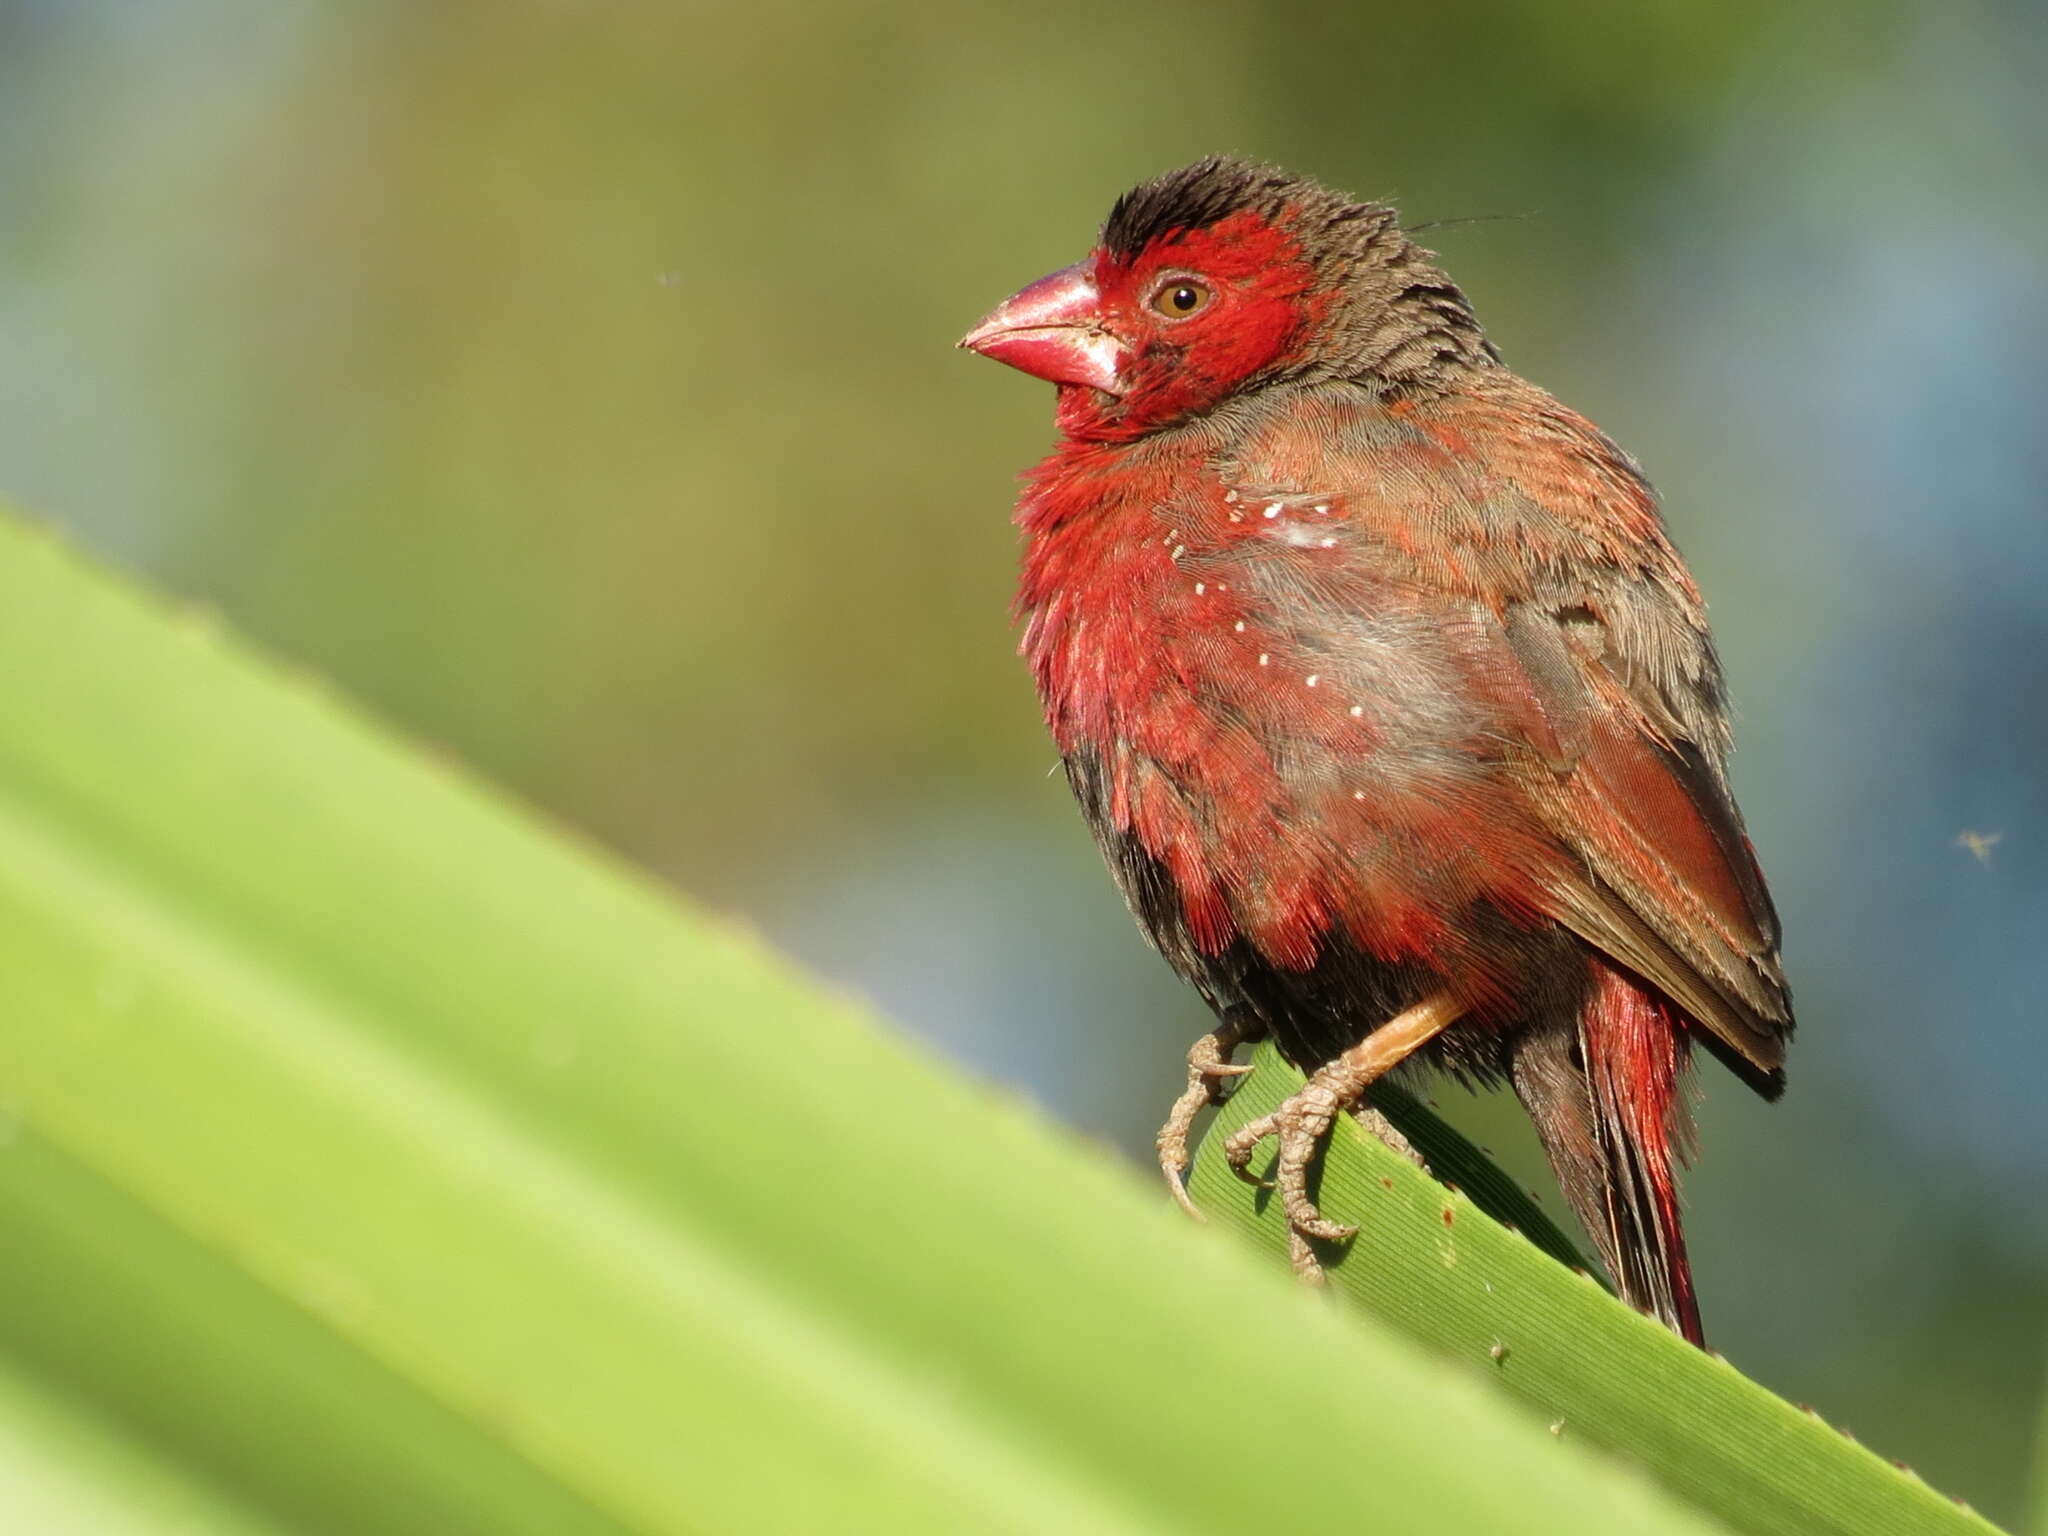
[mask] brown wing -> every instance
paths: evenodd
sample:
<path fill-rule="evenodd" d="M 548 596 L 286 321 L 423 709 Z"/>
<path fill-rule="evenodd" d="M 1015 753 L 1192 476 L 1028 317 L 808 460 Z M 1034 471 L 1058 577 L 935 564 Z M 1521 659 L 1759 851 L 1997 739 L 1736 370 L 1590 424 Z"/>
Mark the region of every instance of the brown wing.
<path fill-rule="evenodd" d="M 1504 370 L 1490 371 L 1462 392 L 1402 401 L 1335 388 L 1291 400 L 1286 416 L 1249 423 L 1231 458 L 1231 482 L 1259 495 L 1295 490 L 1342 497 L 1340 553 L 1384 579 L 1463 600 L 1501 617 L 1494 644 L 1481 643 L 1482 686 L 1498 700 L 1498 727 L 1536 815 L 1584 866 L 1549 889 L 1551 915 L 1596 948 L 1655 986 L 1702 1026 L 1708 1046 L 1762 1094 L 1777 1096 L 1792 1009 L 1778 958 L 1779 923 L 1727 786 L 1725 702 L 1700 603 L 1636 467 L 1591 424 Z"/>
<path fill-rule="evenodd" d="M 1700 663 L 1689 681 L 1628 653 L 1627 637 L 1646 624 L 1682 625 L 1682 614 L 1660 614 L 1658 586 L 1639 579 L 1601 591 L 1511 604 L 1503 630 L 1537 715 L 1524 735 L 1540 749 L 1526 770 L 1533 804 L 1554 833 L 1578 854 L 1588 874 L 1556 889 L 1557 917 L 1581 937 L 1656 986 L 1708 1030 L 1717 1054 L 1768 1098 L 1782 1090 L 1782 1066 L 1792 1010 L 1778 957 L 1779 922 L 1728 788 L 1714 737 L 1719 727 L 1719 678 L 1703 633 L 1692 638 Z M 1631 603 L 1635 623 L 1609 624 L 1601 612 Z"/>

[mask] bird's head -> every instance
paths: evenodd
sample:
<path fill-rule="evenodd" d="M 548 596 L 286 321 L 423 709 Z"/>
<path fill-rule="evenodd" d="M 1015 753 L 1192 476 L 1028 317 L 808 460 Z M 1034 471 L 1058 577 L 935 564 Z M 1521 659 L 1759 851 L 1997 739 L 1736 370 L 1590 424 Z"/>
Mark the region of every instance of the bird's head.
<path fill-rule="evenodd" d="M 1250 390 L 1281 381 L 1341 378 L 1390 384 L 1446 368 L 1489 365 L 1494 357 L 1459 290 L 1401 230 L 1392 209 L 1355 201 L 1271 168 L 1219 156 L 1141 184 L 1118 200 L 1090 257 L 1030 284 L 999 306 L 959 344 L 1060 386 L 1059 423 L 1071 438 L 1128 439 L 1205 413 Z"/>

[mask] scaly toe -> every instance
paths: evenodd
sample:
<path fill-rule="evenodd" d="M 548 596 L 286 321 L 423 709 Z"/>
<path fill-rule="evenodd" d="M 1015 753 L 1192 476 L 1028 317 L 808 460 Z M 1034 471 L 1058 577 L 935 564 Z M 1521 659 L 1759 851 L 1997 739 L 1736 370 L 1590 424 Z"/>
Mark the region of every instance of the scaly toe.
<path fill-rule="evenodd" d="M 1317 1288 L 1325 1287 L 1328 1283 L 1327 1276 L 1306 1237 L 1291 1228 L 1288 1235 L 1288 1244 L 1290 1265 L 1297 1278 L 1306 1285 Z"/>
<path fill-rule="evenodd" d="M 1238 1040 L 1237 1033 L 1220 1029 L 1197 1040 L 1187 1053 L 1187 1076 L 1185 1090 L 1177 1097 L 1155 1141 L 1160 1167 L 1174 1201 L 1198 1221 L 1205 1219 L 1193 1202 L 1185 1184 L 1192 1161 L 1188 1140 L 1195 1120 L 1204 1108 L 1227 1101 L 1226 1082 L 1253 1071 L 1252 1066 L 1235 1064 L 1228 1059 Z"/>
<path fill-rule="evenodd" d="M 1209 1101 L 1209 1093 L 1206 1087 L 1192 1080 L 1189 1086 L 1174 1103 L 1156 1138 L 1159 1165 L 1174 1199 L 1181 1207 L 1198 1220 L 1203 1219 L 1186 1190 L 1186 1175 L 1191 1163 L 1188 1139 L 1194 1120 Z"/>
<path fill-rule="evenodd" d="M 1205 1221 L 1206 1217 L 1194 1203 L 1187 1189 L 1186 1177 L 1191 1162 L 1184 1129 L 1177 1137 L 1169 1136 L 1172 1127 L 1170 1122 L 1168 1128 L 1162 1130 L 1158 1139 L 1158 1153 L 1159 1165 L 1172 1198 L 1186 1212 L 1197 1221 Z"/>
<path fill-rule="evenodd" d="M 1228 1097 L 1223 1088 L 1225 1081 L 1248 1074 L 1255 1069 L 1249 1064 L 1236 1064 L 1229 1059 L 1229 1052 L 1235 1048 L 1235 1041 L 1226 1042 L 1213 1032 L 1199 1039 L 1187 1054 L 1189 1092 L 1200 1090 L 1205 1103 L 1219 1105 Z"/>
<path fill-rule="evenodd" d="M 1308 1174 L 1331 1122 L 1319 1102 L 1311 1101 L 1302 1112 L 1281 1115 L 1281 1148 L 1276 1172 L 1290 1226 L 1299 1234 L 1334 1242 L 1345 1241 L 1356 1234 L 1356 1227 L 1336 1223 L 1323 1216 L 1307 1189 Z"/>
<path fill-rule="evenodd" d="M 1266 1115 L 1247 1124 L 1234 1133 L 1225 1141 L 1223 1150 L 1227 1163 L 1240 1179 L 1259 1188 L 1272 1188 L 1272 1181 L 1250 1172 L 1249 1163 L 1260 1142 L 1278 1133 L 1279 1126 L 1274 1116 Z"/>
<path fill-rule="evenodd" d="M 1293 1230 L 1302 1235 L 1334 1243 L 1346 1242 L 1357 1236 L 1358 1228 L 1354 1225 L 1335 1223 L 1324 1216 L 1311 1204 L 1307 1209 L 1308 1214 L 1291 1217 Z"/>

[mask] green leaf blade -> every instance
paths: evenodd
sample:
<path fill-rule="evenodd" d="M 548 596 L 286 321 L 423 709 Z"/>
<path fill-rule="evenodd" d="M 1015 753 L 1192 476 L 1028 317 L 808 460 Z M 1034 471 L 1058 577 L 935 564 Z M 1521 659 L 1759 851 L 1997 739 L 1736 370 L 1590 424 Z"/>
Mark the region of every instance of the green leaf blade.
<path fill-rule="evenodd" d="M 1332 1291 L 1360 1311 L 1494 1379 L 1557 1433 L 1629 1457 L 1698 1509 L 1751 1536 L 1895 1536 L 1990 1532 L 1989 1523 L 1851 1440 L 1612 1298 L 1590 1274 L 1572 1270 L 1487 1215 L 1467 1194 L 1448 1189 L 1347 1117 L 1336 1126 L 1322 1164 L 1318 1197 L 1328 1215 L 1361 1228 L 1346 1249 L 1324 1251 Z M 1279 1255 L 1287 1239 L 1276 1199 L 1236 1178 L 1222 1161 L 1221 1144 L 1230 1131 L 1267 1112 L 1303 1082 L 1267 1043 L 1255 1052 L 1256 1069 L 1217 1115 L 1198 1151 L 1191 1188 L 1200 1207 Z M 1428 1146 L 1457 1134 L 1434 1121 Z M 1467 1143 L 1456 1155 L 1469 1166 L 1482 1158 Z"/>

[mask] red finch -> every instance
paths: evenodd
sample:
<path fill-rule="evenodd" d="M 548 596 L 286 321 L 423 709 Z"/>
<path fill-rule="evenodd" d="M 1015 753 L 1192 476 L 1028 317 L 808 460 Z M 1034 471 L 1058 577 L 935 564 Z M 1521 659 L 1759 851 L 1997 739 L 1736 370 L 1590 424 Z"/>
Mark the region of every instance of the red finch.
<path fill-rule="evenodd" d="M 1308 1085 L 1226 1145 L 1238 1172 L 1270 1135 L 1299 1269 L 1317 1273 L 1309 1242 L 1353 1235 L 1317 1211 L 1306 1175 L 1337 1113 L 1364 1109 L 1370 1083 L 1407 1060 L 1515 1087 L 1569 1199 L 1626 1299 L 1697 1343 L 1700 1324 L 1681 1226 L 1675 1167 L 1690 1138 L 1680 1079 L 1696 1041 L 1767 1098 L 1777 1097 L 1792 1019 L 1775 914 L 1727 783 L 1727 703 L 1701 600 L 1635 463 L 1593 425 L 1505 367 L 1458 289 L 1391 211 L 1264 167 L 1219 157 L 1158 178 L 1119 199 L 1090 258 L 1027 286 L 961 343 L 1056 385 L 1059 441 L 1021 494 L 1023 644 L 1071 785 L 1128 903 L 1157 949 L 1212 1007 L 1219 1026 L 1190 1050 L 1188 1086 L 1159 1137 L 1161 1166 L 1184 1205 L 1188 1125 L 1236 1073 L 1235 1046 L 1271 1034 Z"/>

